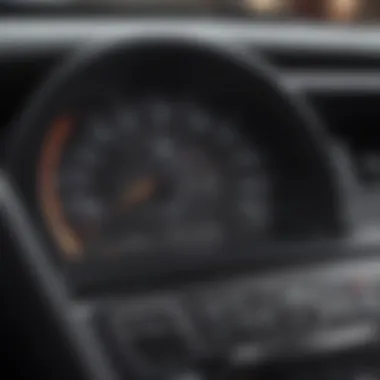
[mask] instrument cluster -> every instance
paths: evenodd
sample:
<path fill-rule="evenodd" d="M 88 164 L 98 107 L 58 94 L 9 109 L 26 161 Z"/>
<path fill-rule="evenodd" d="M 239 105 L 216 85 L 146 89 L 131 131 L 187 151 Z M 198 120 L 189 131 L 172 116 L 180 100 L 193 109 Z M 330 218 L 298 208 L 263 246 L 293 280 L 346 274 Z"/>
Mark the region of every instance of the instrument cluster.
<path fill-rule="evenodd" d="M 43 248 L 61 263 L 82 268 L 92 264 L 101 275 L 120 270 L 120 278 L 145 271 L 148 263 L 177 271 L 179 266 L 189 269 L 195 262 L 199 265 L 221 263 L 229 267 L 232 261 L 252 261 L 268 257 L 268 246 L 277 250 L 288 242 L 317 241 L 339 237 L 345 230 L 341 189 L 331 157 L 330 142 L 319 120 L 300 95 L 286 90 L 274 69 L 260 58 L 239 48 L 231 48 L 209 40 L 197 40 L 187 37 L 136 37 L 108 44 L 97 45 L 75 56 L 58 69 L 34 97 L 15 127 L 15 137 L 9 153 L 7 171 L 35 228 L 40 231 Z M 85 278 L 81 268 L 79 278 Z M 132 262 L 140 262 L 137 269 Z"/>
<path fill-rule="evenodd" d="M 40 202 L 48 225 L 68 259 L 79 259 L 84 256 L 150 255 L 156 251 L 169 254 L 184 254 L 194 252 L 216 252 L 224 246 L 238 246 L 243 242 L 251 244 L 270 235 L 272 224 L 271 180 L 260 148 L 246 138 L 234 121 L 186 100 L 167 100 L 159 97 L 140 99 L 130 104 L 123 100 L 108 103 L 105 95 L 97 107 L 93 106 L 59 117 L 54 121 L 44 144 L 39 169 Z"/>

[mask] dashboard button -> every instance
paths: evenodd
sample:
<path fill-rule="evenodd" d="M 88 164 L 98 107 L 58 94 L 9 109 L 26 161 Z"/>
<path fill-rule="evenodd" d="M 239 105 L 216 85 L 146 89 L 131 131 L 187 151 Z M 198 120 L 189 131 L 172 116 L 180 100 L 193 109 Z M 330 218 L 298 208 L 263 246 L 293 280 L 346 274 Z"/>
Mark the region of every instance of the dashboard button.
<path fill-rule="evenodd" d="M 241 344 L 252 343 L 265 343 L 274 340 L 279 334 L 279 318 L 281 311 L 273 298 L 272 294 L 268 294 L 245 286 L 241 287 L 232 287 L 227 290 L 223 289 L 218 289 L 207 294 L 203 294 L 200 308 L 203 312 L 208 323 L 207 324 L 214 333 L 223 340 L 227 349 Z"/>
<path fill-rule="evenodd" d="M 160 366 L 170 365 L 170 363 L 179 363 L 186 362 L 190 356 L 190 350 L 183 334 L 171 317 L 154 313 L 151 315 L 142 317 L 142 320 L 132 323 L 134 330 L 131 334 L 131 344 L 132 348 L 137 354 L 141 358 L 146 361 L 151 365 Z"/>
<path fill-rule="evenodd" d="M 125 372 L 132 371 L 138 376 L 150 379 L 169 379 L 171 374 L 182 374 L 196 367 L 198 362 L 202 356 L 202 345 L 192 321 L 184 310 L 181 302 L 174 297 L 150 298 L 145 298 L 129 300 L 125 302 L 117 302 L 105 307 L 103 313 L 106 317 L 103 329 L 108 331 L 108 340 L 115 349 L 116 360 L 124 367 Z M 182 378 L 176 375 L 176 379 Z"/>
<path fill-rule="evenodd" d="M 289 338 L 299 338 L 306 334 L 311 332 L 317 328 L 320 322 L 320 315 L 318 309 L 313 305 L 307 304 L 301 305 L 286 305 L 283 310 L 281 314 L 281 318 L 280 325 L 283 332 L 283 336 Z"/>

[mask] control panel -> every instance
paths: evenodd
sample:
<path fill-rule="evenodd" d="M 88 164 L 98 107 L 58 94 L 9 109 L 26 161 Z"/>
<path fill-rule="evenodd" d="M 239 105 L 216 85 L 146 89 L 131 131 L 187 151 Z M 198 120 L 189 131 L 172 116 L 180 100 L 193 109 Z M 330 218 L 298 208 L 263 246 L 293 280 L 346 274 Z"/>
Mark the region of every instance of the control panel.
<path fill-rule="evenodd" d="M 98 324 L 117 354 L 119 362 L 133 368 L 123 368 L 123 371 L 132 371 L 146 378 L 165 379 L 211 379 L 208 374 L 229 368 L 237 371 L 254 367 L 276 358 L 291 358 L 318 353 L 333 352 L 375 344 L 380 340 L 380 261 L 367 264 L 352 262 L 347 264 L 286 272 L 265 276 L 261 279 L 241 276 L 223 281 L 207 282 L 197 285 L 145 296 L 108 300 L 102 303 Z"/>
<path fill-rule="evenodd" d="M 236 365 L 245 365 L 257 361 L 261 361 L 267 357 L 302 354 L 306 351 L 321 351 L 344 348 L 354 345 L 365 344 L 377 337 L 380 324 L 380 271 L 376 275 L 362 274 L 353 272 L 342 276 L 320 276 L 307 275 L 297 278 L 289 277 L 258 283 L 249 279 L 225 284 L 202 290 L 195 296 L 195 309 L 200 313 L 210 335 L 209 341 L 216 340 L 216 346 L 225 348 L 229 358 Z"/>
<path fill-rule="evenodd" d="M 191 321 L 180 303 L 179 299 L 175 297 L 153 297 L 142 299 L 134 300 L 123 305 L 116 304 L 107 308 L 106 313 L 100 313 L 100 319 L 104 332 L 114 343 L 119 353 L 121 363 L 125 362 L 133 363 L 133 368 L 124 368 L 124 370 L 149 379 L 175 379 L 187 376 L 191 368 L 203 358 L 203 349 L 201 340 L 195 328 L 195 324 Z"/>

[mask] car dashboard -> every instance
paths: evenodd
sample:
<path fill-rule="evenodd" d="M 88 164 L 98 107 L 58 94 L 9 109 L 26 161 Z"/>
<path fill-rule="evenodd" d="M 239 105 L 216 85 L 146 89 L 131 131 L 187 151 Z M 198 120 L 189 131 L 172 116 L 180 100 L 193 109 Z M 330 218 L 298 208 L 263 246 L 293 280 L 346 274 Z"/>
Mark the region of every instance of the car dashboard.
<path fill-rule="evenodd" d="M 28 374 L 74 379 L 200 379 L 380 379 L 378 359 L 380 334 L 380 135 L 378 127 L 380 92 L 380 32 L 376 26 L 342 26 L 313 23 L 265 22 L 224 19 L 74 17 L 48 18 L 9 18 L 0 23 L 0 81 L 3 94 L 1 113 L 0 188 L 5 323 L 11 343 L 8 347 Z M 31 343 L 20 350 L 19 343 L 27 337 Z"/>

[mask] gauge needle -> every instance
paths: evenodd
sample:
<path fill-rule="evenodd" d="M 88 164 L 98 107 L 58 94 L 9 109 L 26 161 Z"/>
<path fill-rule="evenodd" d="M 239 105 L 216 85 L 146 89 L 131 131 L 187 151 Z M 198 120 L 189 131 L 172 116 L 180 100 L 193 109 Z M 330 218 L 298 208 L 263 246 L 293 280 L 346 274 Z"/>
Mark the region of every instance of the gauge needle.
<path fill-rule="evenodd" d="M 127 184 L 123 190 L 118 202 L 117 205 L 119 209 L 124 210 L 129 209 L 129 208 L 152 199 L 157 190 L 157 182 L 154 178 L 150 177 L 146 177 Z"/>

